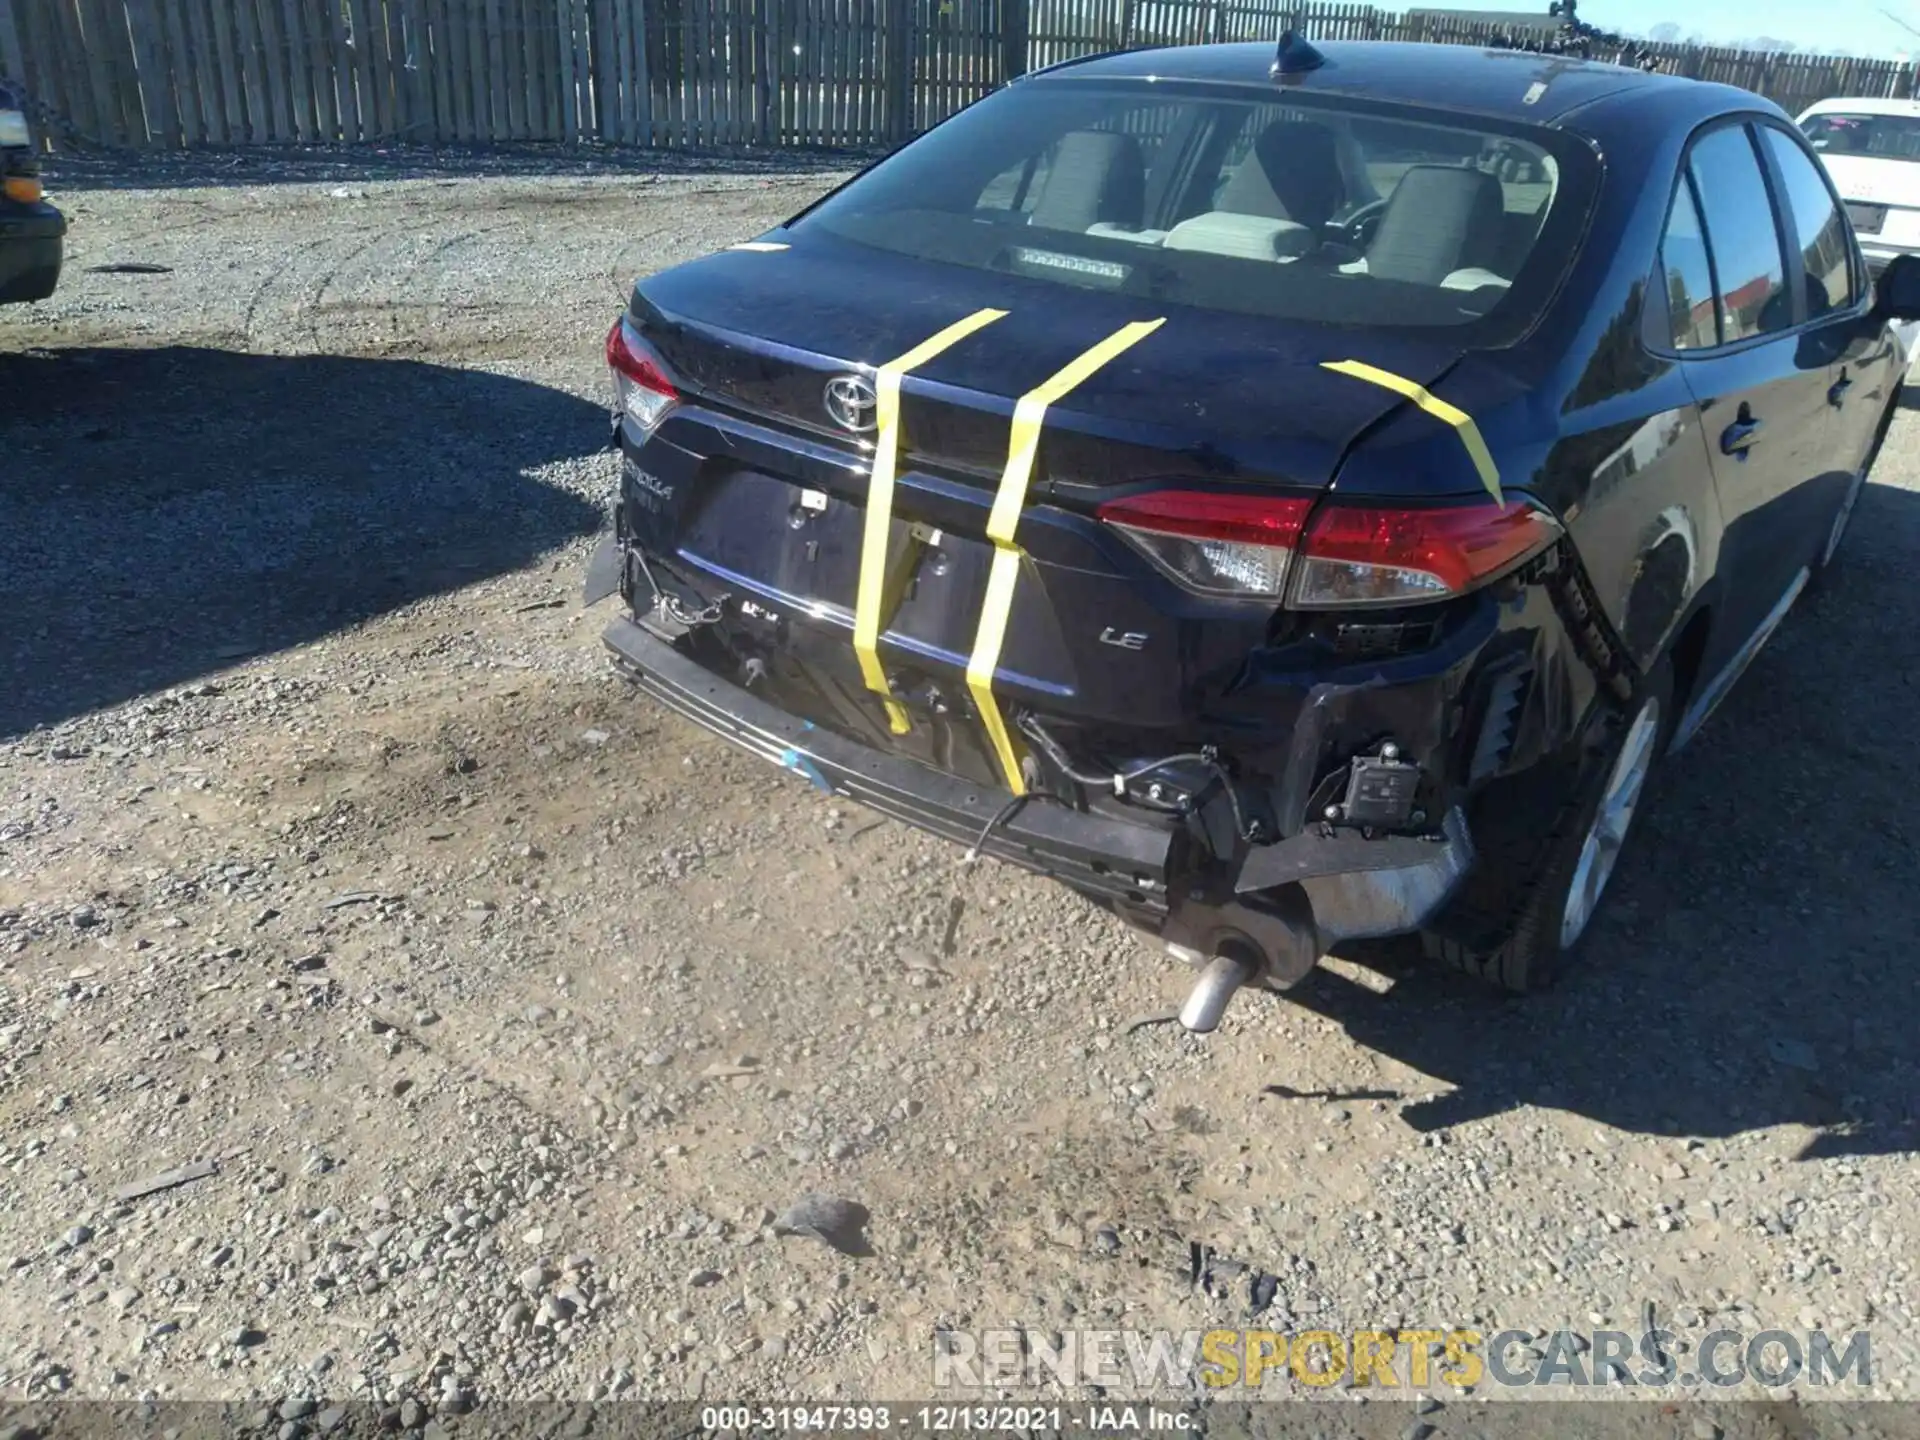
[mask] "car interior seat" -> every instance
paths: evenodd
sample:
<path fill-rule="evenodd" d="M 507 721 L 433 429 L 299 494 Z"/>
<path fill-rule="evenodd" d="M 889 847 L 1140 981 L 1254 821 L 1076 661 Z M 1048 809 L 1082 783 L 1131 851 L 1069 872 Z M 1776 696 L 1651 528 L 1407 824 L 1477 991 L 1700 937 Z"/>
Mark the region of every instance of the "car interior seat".
<path fill-rule="evenodd" d="M 1289 258 L 1317 248 L 1327 225 L 1342 206 L 1346 191 L 1337 138 L 1329 127 L 1308 122 L 1277 121 L 1262 129 L 1245 159 L 1237 166 L 1207 212 L 1183 220 L 1166 235 L 1165 247 L 1261 259 Z"/>
<path fill-rule="evenodd" d="M 1365 272 L 1376 278 L 1447 288 L 1470 289 L 1510 283 L 1494 267 L 1500 265 L 1509 232 L 1502 183 L 1489 172 L 1465 166 L 1415 165 L 1409 168 L 1391 193 L 1365 257 Z"/>
<path fill-rule="evenodd" d="M 1067 133 L 1058 141 L 1043 189 L 1032 209 L 1029 223 L 1035 227 L 1077 233 L 1141 233 L 1145 203 L 1145 168 L 1139 143 L 1132 135 L 1085 130 Z"/>

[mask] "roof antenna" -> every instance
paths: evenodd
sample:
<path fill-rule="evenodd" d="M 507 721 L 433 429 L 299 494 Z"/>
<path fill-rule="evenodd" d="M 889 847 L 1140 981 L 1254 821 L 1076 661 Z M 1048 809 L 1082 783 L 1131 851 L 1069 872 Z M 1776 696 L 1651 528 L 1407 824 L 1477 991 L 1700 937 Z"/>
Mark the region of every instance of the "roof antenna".
<path fill-rule="evenodd" d="M 1302 75 L 1321 68 L 1326 62 L 1325 58 L 1300 32 L 1297 14 L 1289 14 L 1286 28 L 1279 41 L 1270 74 L 1276 80 Z"/>

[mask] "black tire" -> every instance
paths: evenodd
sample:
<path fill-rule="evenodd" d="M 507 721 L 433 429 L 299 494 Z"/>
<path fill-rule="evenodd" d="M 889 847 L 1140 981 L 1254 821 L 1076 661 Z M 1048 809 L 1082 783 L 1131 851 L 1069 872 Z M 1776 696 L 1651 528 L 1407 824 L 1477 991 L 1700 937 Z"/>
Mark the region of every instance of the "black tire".
<path fill-rule="evenodd" d="M 1629 739 L 1651 746 L 1647 767 L 1621 833 L 1621 844 L 1631 836 L 1632 816 L 1644 805 L 1651 778 L 1672 735 L 1677 715 L 1671 662 L 1663 657 L 1640 683 L 1630 703 L 1600 726 L 1598 735 L 1581 752 L 1487 788 L 1470 817 L 1480 857 L 1461 891 L 1435 926 L 1421 936 L 1428 957 L 1517 995 L 1547 989 L 1566 972 L 1591 928 L 1591 914 L 1572 940 L 1563 942 L 1564 924 L 1587 842 Z M 1636 724 L 1654 706 L 1650 735 L 1636 735 Z"/>

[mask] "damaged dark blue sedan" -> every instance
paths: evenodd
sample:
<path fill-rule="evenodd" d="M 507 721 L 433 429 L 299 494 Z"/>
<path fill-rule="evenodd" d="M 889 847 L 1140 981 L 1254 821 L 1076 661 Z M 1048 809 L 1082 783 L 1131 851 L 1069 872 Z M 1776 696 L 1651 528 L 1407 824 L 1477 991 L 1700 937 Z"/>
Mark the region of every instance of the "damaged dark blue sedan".
<path fill-rule="evenodd" d="M 621 667 L 656 699 L 832 792 L 1073 886 L 1202 969 L 1182 1019 L 1206 1031 L 1241 984 L 1290 985 L 1341 942 L 1418 933 L 1433 956 L 1519 990 L 1545 983 L 1578 951 L 1656 765 L 1691 739 L 1804 589 L 1827 574 L 1899 396 L 1906 364 L 1888 322 L 1920 315 L 1920 271 L 1900 261 L 1874 286 L 1832 186 L 1788 116 L 1746 91 L 1579 60 L 1412 45 L 1288 41 L 1092 57 L 1028 76 L 959 114 L 770 233 L 642 281 L 608 339 L 623 465 L 615 528 L 590 570 L 588 597 L 626 600 L 605 639 Z"/>

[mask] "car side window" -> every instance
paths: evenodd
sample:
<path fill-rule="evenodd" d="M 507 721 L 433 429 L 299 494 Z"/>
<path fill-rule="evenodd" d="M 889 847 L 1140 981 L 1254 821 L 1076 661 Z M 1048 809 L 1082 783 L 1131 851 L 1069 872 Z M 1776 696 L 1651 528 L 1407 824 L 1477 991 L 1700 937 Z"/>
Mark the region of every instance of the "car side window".
<path fill-rule="evenodd" d="M 1720 343 L 1712 271 L 1704 231 L 1690 181 L 1683 175 L 1677 188 L 1661 245 L 1661 267 L 1664 278 L 1673 349 L 1684 350 L 1711 349 Z"/>
<path fill-rule="evenodd" d="M 1717 275 L 1722 342 L 1728 344 L 1788 329 L 1795 323 L 1794 306 L 1785 282 L 1786 266 L 1767 183 L 1747 128 L 1733 123 L 1710 131 L 1693 144 L 1689 165 Z"/>
<path fill-rule="evenodd" d="M 1804 258 L 1810 315 L 1849 307 L 1855 298 L 1850 265 L 1849 222 L 1835 201 L 1825 178 L 1798 141 L 1775 126 L 1764 126 L 1761 131 L 1784 181 L 1791 233 Z"/>

